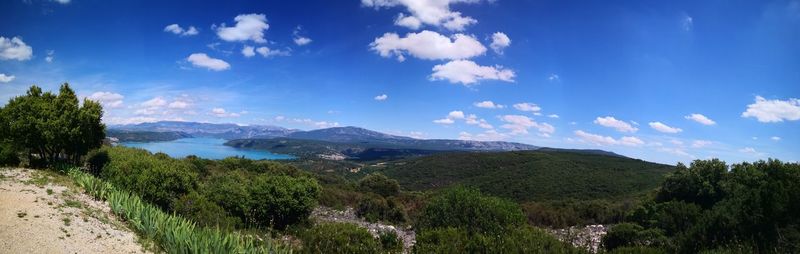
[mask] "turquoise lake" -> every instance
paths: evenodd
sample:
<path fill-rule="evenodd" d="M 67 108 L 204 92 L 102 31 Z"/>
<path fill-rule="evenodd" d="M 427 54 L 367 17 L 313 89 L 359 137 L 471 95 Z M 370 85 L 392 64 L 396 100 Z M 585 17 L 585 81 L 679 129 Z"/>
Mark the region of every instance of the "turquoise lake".
<path fill-rule="evenodd" d="M 296 157 L 282 154 L 276 154 L 263 150 L 242 149 L 223 145 L 227 140 L 214 138 L 185 138 L 171 141 L 157 142 L 124 142 L 119 144 L 123 146 L 141 148 L 154 153 L 161 152 L 169 155 L 175 158 L 183 158 L 189 155 L 195 155 L 202 158 L 211 159 L 222 159 L 233 156 L 244 156 L 245 158 L 258 160 L 261 159 L 275 160 L 286 159 L 292 159 Z"/>

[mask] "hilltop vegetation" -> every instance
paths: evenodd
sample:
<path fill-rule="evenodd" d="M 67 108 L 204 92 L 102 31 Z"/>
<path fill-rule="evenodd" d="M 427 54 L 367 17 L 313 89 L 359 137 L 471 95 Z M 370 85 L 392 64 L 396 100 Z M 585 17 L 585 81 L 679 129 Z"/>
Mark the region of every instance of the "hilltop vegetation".
<path fill-rule="evenodd" d="M 434 190 L 456 184 L 473 186 L 488 194 L 520 201 L 536 201 L 614 199 L 634 196 L 648 191 L 658 186 L 664 175 L 675 168 L 670 166 L 621 157 L 595 154 L 553 151 L 518 151 L 512 152 L 461 153 L 447 153 L 387 163 L 385 167 L 370 167 L 364 172 L 380 172 L 398 181 L 403 188 L 410 190 Z"/>
<path fill-rule="evenodd" d="M 120 142 L 146 142 L 165 141 L 169 141 L 184 138 L 189 138 L 193 136 L 185 132 L 173 131 L 158 132 L 152 131 L 129 131 L 125 130 L 109 129 L 106 134 L 108 138 L 116 138 Z"/>

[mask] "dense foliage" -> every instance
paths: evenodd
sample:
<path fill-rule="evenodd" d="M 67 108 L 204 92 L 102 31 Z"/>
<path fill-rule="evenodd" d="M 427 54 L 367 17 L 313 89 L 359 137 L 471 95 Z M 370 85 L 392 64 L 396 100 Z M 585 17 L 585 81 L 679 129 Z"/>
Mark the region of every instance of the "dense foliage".
<path fill-rule="evenodd" d="M 365 229 L 352 224 L 344 223 L 321 223 L 304 232 L 302 236 L 304 253 L 352 253 L 356 254 L 361 253 L 368 254 L 385 252 L 380 240 L 375 238 Z"/>
<path fill-rule="evenodd" d="M 800 164 L 772 160 L 738 164 L 728 167 L 723 161 L 715 160 L 695 160 L 689 167 L 679 164 L 677 170 L 668 177 L 652 200 L 640 206 L 627 219 L 636 224 L 613 228 L 605 240 L 607 247 L 644 245 L 665 248 L 671 252 L 692 253 L 704 251 L 720 252 L 763 253 L 800 253 L 800 182 Z"/>
<path fill-rule="evenodd" d="M 291 253 L 290 249 L 275 243 L 270 240 L 258 242 L 254 239 L 223 231 L 218 229 L 197 227 L 195 223 L 184 218 L 166 213 L 159 208 L 149 204 L 137 195 L 118 189 L 109 183 L 75 169 L 71 169 L 68 173 L 78 186 L 82 188 L 89 194 L 99 199 L 107 201 L 113 212 L 129 222 L 135 230 L 144 236 L 155 241 L 163 248 L 166 253 Z"/>
<path fill-rule="evenodd" d="M 174 211 L 203 225 L 227 228 L 282 228 L 306 220 L 316 204 L 320 194 L 320 188 L 316 181 L 295 168 L 280 163 L 265 161 L 255 161 L 239 158 L 229 158 L 217 161 L 200 159 L 195 157 L 176 159 L 160 153 L 155 154 L 139 149 L 120 147 L 104 147 L 96 154 L 107 154 L 108 160 L 99 175 L 116 185 L 139 195 L 145 200 L 153 203 L 164 209 Z"/>
<path fill-rule="evenodd" d="M 570 152 L 556 152 L 523 151 L 513 152 L 459 153 L 439 154 L 396 162 L 387 163 L 386 169 L 372 169 L 399 181 L 400 185 L 409 190 L 423 190 L 436 189 L 458 184 L 475 187 L 488 194 L 520 201 L 546 201 L 571 199 L 580 200 L 607 199 L 627 197 L 648 191 L 658 186 L 663 179 L 663 175 L 673 170 L 673 166 L 651 163 L 633 159 L 615 156 Z"/>
<path fill-rule="evenodd" d="M 90 150 L 100 146 L 105 136 L 105 125 L 100 122 L 103 114 L 102 106 L 97 102 L 86 99 L 80 103 L 74 91 L 66 83 L 61 86 L 58 94 L 47 92 L 36 86 L 31 86 L 26 95 L 12 98 L 4 107 L 0 108 L 0 142 L 10 146 L 25 155 L 32 166 L 51 165 L 55 163 L 63 162 L 78 164 L 83 156 Z M 4 156 L 8 157 L 9 153 L 5 152 Z"/>
<path fill-rule="evenodd" d="M 520 207 L 516 204 L 510 201 L 495 197 L 485 196 L 477 190 L 460 186 L 456 186 L 442 191 L 428 203 L 419 219 L 417 227 L 418 235 L 415 251 L 419 253 L 572 253 L 578 251 L 567 244 L 560 242 L 551 235 L 543 231 L 528 226 L 525 222 L 525 217 Z"/>
<path fill-rule="evenodd" d="M 165 141 L 169 141 L 184 138 L 188 138 L 193 137 L 189 134 L 184 132 L 170 131 L 132 131 L 113 129 L 108 129 L 106 135 L 110 138 L 116 138 L 120 142 L 144 142 Z"/>

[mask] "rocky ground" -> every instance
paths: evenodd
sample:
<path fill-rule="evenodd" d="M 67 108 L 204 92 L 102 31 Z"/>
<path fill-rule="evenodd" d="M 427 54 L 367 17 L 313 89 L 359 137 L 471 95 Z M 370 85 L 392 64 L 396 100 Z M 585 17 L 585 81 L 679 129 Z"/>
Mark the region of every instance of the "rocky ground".
<path fill-rule="evenodd" d="M 343 211 L 336 210 L 331 208 L 323 207 L 317 207 L 312 213 L 311 218 L 319 222 L 336 222 L 351 223 L 367 229 L 373 236 L 377 237 L 382 232 L 386 232 L 390 231 L 395 233 L 402 240 L 404 247 L 404 252 L 409 253 L 415 242 L 416 234 L 412 229 L 408 228 L 403 229 L 390 225 L 379 223 L 373 223 L 366 221 L 361 218 L 357 217 L 353 209 L 352 208 L 348 208 Z"/>
<path fill-rule="evenodd" d="M 137 236 L 115 217 L 111 213 L 107 205 L 79 192 L 65 176 L 34 170 L 1 168 L 0 173 L 0 252 L 5 253 L 145 253 L 150 252 L 143 248 Z"/>
<path fill-rule="evenodd" d="M 575 247 L 587 249 L 591 253 L 598 253 L 601 244 L 602 238 L 608 231 L 608 227 L 603 225 L 585 225 L 587 226 L 579 227 L 575 226 L 563 229 L 548 230 L 560 240 L 562 241 L 571 243 Z"/>

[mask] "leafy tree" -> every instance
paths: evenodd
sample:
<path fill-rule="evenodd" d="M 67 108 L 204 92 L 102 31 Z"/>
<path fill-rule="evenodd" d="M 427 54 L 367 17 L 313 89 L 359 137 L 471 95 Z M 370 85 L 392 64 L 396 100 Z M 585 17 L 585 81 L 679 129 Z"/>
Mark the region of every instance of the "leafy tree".
<path fill-rule="evenodd" d="M 269 225 L 281 229 L 287 226 L 307 219 L 316 204 L 321 189 L 315 180 L 305 177 L 301 177 L 297 178 L 285 175 L 257 175 L 249 185 L 250 189 L 251 207 L 253 210 L 253 219 L 261 225 Z"/>
<path fill-rule="evenodd" d="M 105 136 L 105 125 L 101 123 L 103 111 L 100 104 L 87 99 L 80 105 L 77 97 L 72 89 L 65 83 L 60 88 L 58 95 L 48 92 L 43 92 L 38 86 L 31 86 L 25 95 L 12 98 L 0 112 L 1 125 L 0 129 L 6 136 L 5 142 L 9 143 L 15 148 L 27 154 L 29 162 L 35 166 L 40 162 L 44 164 L 53 164 L 59 162 L 65 162 L 73 164 L 79 164 L 81 157 L 90 150 L 100 147 Z"/>

